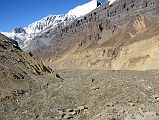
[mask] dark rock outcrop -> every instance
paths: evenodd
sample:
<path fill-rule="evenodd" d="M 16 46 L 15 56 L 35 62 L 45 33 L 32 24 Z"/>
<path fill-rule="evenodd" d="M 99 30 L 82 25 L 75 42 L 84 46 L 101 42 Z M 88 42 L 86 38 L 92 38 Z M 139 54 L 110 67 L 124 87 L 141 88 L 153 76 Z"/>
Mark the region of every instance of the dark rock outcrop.
<path fill-rule="evenodd" d="M 12 32 L 17 33 L 22 33 L 26 34 L 26 32 L 23 28 L 19 27 L 18 29 L 18 27 L 12 30 L 14 31 Z"/>

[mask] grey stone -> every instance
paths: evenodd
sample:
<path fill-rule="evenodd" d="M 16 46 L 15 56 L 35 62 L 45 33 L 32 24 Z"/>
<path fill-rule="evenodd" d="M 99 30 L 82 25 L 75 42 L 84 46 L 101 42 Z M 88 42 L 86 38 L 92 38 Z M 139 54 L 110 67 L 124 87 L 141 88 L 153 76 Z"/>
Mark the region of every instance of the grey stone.
<path fill-rule="evenodd" d="M 153 116 L 145 118 L 142 120 L 159 120 L 159 117 L 157 116 Z"/>

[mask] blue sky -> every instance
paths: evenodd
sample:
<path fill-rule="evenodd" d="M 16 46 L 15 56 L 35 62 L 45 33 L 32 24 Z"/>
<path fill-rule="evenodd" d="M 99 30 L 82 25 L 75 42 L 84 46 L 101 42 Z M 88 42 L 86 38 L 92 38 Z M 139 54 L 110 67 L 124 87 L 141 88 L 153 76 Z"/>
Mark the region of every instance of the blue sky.
<path fill-rule="evenodd" d="M 91 1 L 89 0 L 1 0 L 1 4 L 0 11 L 1 11 L 0 16 L 0 31 L 2 32 L 11 31 L 13 28 L 18 27 L 24 27 L 29 24 L 42 18 L 50 14 L 64 14 L 71 9 L 77 6 L 85 3 Z M 101 2 L 105 2 L 107 0 L 100 0 Z"/>

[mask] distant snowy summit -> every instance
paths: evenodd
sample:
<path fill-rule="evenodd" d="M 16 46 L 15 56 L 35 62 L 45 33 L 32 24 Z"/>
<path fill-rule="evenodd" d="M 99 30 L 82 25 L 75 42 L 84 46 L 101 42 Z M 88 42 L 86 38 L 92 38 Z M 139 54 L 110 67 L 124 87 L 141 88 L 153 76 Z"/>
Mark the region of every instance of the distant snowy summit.
<path fill-rule="evenodd" d="M 78 6 L 75 8 L 69 11 L 67 15 L 69 16 L 73 16 L 80 17 L 85 15 L 89 13 L 100 5 L 102 4 L 97 0 L 92 0 L 92 1 L 80 6 Z"/>
<path fill-rule="evenodd" d="M 23 28 L 19 27 L 20 28 L 16 28 L 11 31 L 14 33 L 22 33 L 26 34 L 26 32 Z"/>
<path fill-rule="evenodd" d="M 98 7 L 100 4 L 97 0 L 93 0 L 83 5 L 78 6 L 75 8 L 69 11 L 67 14 L 63 15 L 50 15 L 42 19 L 31 24 L 24 28 L 24 29 L 28 34 L 37 33 L 38 33 L 44 30 L 48 27 L 50 26 L 54 27 L 58 24 L 69 20 L 74 20 L 74 19 L 82 16 L 87 14 Z"/>
<path fill-rule="evenodd" d="M 44 18 L 29 25 L 25 27 L 24 26 L 24 30 L 25 30 L 27 34 L 36 34 L 41 32 L 47 28 L 48 27 L 52 25 L 55 26 L 60 23 L 64 21 L 65 17 L 65 15 L 52 15 L 50 14 L 49 16 L 45 17 Z"/>
<path fill-rule="evenodd" d="M 63 15 L 52 15 L 50 14 L 49 16 L 45 17 L 44 18 L 29 25 L 23 28 L 19 27 L 20 28 L 15 28 L 13 31 L 9 32 L 2 32 L 2 34 L 4 34 L 9 37 L 15 40 L 19 43 L 19 46 L 23 49 L 27 47 L 32 39 L 38 34 L 44 31 L 49 28 L 53 28 L 60 24 L 67 25 L 77 18 L 85 15 L 97 8 L 97 7 L 102 4 L 97 0 L 93 0 L 87 3 L 76 7 L 68 12 L 67 14 Z"/>
<path fill-rule="evenodd" d="M 53 27 L 60 23 L 64 22 L 68 20 L 70 20 L 83 16 L 87 14 L 98 7 L 100 4 L 101 3 L 96 0 L 93 0 L 85 4 L 78 6 L 75 8 L 69 11 L 67 14 L 63 15 L 52 15 L 50 14 L 49 16 L 45 17 L 44 18 L 29 25 L 23 28 L 26 32 L 27 34 L 31 34 L 38 33 L 44 30 L 48 27 L 52 25 Z"/>

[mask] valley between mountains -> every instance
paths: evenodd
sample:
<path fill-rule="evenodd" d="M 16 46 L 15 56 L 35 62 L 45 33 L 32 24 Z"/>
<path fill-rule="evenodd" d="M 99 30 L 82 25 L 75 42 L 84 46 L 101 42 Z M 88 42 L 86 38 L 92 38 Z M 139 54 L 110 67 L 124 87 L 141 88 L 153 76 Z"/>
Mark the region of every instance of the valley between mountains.
<path fill-rule="evenodd" d="M 0 120 L 159 120 L 159 21 L 159 0 L 109 0 L 103 3 L 97 0 L 93 0 L 85 4 L 78 6 L 64 15 L 50 15 L 23 28 L 19 27 L 10 32 L 1 32 L 0 35 Z"/>

